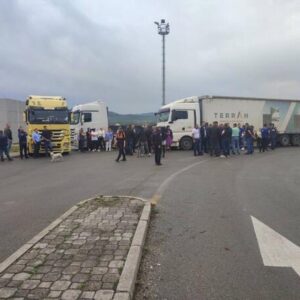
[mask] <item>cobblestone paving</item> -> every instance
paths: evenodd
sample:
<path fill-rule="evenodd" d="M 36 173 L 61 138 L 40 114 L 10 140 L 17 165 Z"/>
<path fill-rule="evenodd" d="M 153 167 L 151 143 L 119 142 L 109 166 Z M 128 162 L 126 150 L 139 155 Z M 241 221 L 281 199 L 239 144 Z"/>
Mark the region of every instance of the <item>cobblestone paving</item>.
<path fill-rule="evenodd" d="M 99 197 L 81 205 L 66 219 L 37 243 L 14 263 L 0 274 L 0 299 L 64 299 L 68 300 L 85 299 L 107 300 L 112 299 L 139 219 L 144 203 L 141 201 L 128 198 L 105 198 Z"/>

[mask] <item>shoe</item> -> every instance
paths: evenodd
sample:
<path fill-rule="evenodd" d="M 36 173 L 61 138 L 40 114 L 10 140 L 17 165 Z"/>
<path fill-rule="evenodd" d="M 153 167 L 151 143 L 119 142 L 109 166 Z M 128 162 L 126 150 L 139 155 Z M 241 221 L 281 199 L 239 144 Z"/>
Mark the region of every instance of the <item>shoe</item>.
<path fill-rule="evenodd" d="M 226 158 L 225 155 L 220 155 L 220 158 Z"/>
<path fill-rule="evenodd" d="M 122 161 L 126 161 L 126 159 L 122 159 Z"/>
<path fill-rule="evenodd" d="M 159 164 L 155 164 L 158 166 L 162 165 L 160 162 Z"/>
<path fill-rule="evenodd" d="M 117 159 L 114 161 L 119 162 L 119 160 Z"/>
<path fill-rule="evenodd" d="M 100 150 L 97 151 L 100 152 Z"/>

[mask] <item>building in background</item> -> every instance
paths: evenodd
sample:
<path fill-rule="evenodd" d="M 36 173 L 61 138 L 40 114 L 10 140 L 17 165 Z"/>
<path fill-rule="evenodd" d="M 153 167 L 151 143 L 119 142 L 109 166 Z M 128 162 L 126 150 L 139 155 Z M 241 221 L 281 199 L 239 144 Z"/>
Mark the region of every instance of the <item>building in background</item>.
<path fill-rule="evenodd" d="M 17 100 L 7 99 L 0 99 L 0 129 L 2 130 L 5 128 L 6 124 L 9 124 L 13 133 L 13 143 L 19 142 L 18 141 L 18 129 L 21 125 L 24 129 L 25 127 L 25 123 L 23 119 L 23 113 L 25 109 L 25 102 Z"/>

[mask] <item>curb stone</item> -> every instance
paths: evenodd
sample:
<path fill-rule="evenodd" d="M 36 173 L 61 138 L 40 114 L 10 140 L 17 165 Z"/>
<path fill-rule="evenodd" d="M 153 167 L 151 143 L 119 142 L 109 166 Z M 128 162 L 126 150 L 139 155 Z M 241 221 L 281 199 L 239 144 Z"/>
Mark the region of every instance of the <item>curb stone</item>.
<path fill-rule="evenodd" d="M 142 198 L 131 196 L 112 196 L 97 195 L 82 201 L 73 206 L 62 215 L 21 247 L 1 263 L 0 264 L 0 274 L 9 267 L 17 260 L 50 232 L 60 224 L 83 204 L 96 198 L 97 197 L 112 198 L 128 198 L 132 200 L 138 200 L 145 203 L 134 235 L 132 241 L 125 263 L 125 265 L 121 274 L 117 288 L 114 295 L 111 299 L 116 300 L 131 300 L 133 297 L 136 279 L 142 255 L 142 252 L 145 240 L 150 219 L 151 207 L 151 203 L 147 200 Z"/>
<path fill-rule="evenodd" d="M 136 279 L 139 268 L 142 255 L 142 252 L 145 240 L 150 219 L 151 203 L 147 202 L 144 207 L 138 225 L 130 248 L 127 257 L 122 273 L 120 277 L 115 296 L 113 299 L 116 300 L 131 299 L 133 298 Z M 121 294 L 126 294 L 122 295 L 125 298 L 120 298 Z M 128 294 L 129 298 L 124 295 Z"/>

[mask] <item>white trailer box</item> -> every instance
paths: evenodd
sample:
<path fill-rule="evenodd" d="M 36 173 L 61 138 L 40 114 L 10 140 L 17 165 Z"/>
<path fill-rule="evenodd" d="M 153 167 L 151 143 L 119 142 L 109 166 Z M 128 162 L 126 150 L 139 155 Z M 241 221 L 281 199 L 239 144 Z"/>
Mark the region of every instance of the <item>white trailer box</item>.
<path fill-rule="evenodd" d="M 192 145 L 192 137 L 191 132 L 196 123 L 200 125 L 204 122 L 211 123 L 217 121 L 220 123 L 228 123 L 232 126 L 235 122 L 242 125 L 246 123 L 253 125 L 256 130 L 260 129 L 264 123 L 273 123 L 279 132 L 279 142 L 284 146 L 291 145 L 300 145 L 300 100 L 280 99 L 251 98 L 243 97 L 209 96 L 204 96 L 198 97 L 194 96 L 178 100 L 162 107 L 157 114 L 158 118 L 158 125 L 163 127 L 168 126 L 172 129 L 174 138 L 173 145 L 185 149 L 191 149 Z"/>
<path fill-rule="evenodd" d="M 86 132 L 88 128 L 93 129 L 99 130 L 101 128 L 107 131 L 108 127 L 108 115 L 107 111 L 108 111 L 107 105 L 103 102 L 99 101 L 93 101 L 95 102 L 86 103 L 74 106 L 71 111 L 71 139 L 72 149 L 78 149 L 78 135 L 81 128 Z"/>

